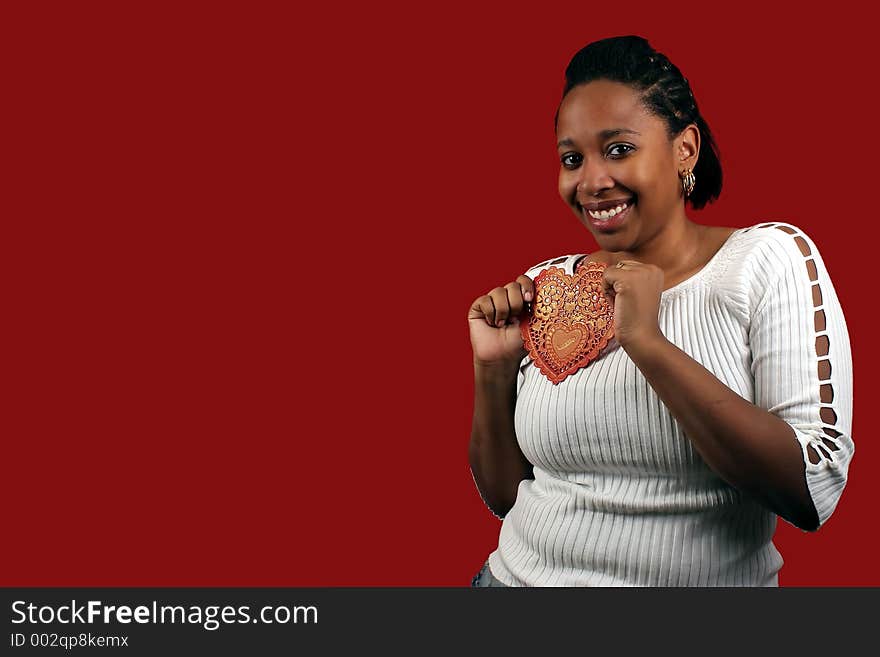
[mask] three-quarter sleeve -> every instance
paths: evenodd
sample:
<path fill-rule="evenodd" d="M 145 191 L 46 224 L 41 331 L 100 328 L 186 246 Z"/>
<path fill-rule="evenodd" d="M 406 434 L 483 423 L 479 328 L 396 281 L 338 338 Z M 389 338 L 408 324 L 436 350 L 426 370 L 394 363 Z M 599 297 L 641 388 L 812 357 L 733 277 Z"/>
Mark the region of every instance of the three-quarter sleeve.
<path fill-rule="evenodd" d="M 796 226 L 779 222 L 759 227 L 767 237 L 752 266 L 751 318 L 749 332 L 755 390 L 755 404 L 773 413 L 789 424 L 802 449 L 807 486 L 819 518 L 819 526 L 825 523 L 836 507 L 846 484 L 849 465 L 854 453 L 852 437 L 852 358 L 848 331 L 837 295 L 818 249 L 812 240 Z"/>

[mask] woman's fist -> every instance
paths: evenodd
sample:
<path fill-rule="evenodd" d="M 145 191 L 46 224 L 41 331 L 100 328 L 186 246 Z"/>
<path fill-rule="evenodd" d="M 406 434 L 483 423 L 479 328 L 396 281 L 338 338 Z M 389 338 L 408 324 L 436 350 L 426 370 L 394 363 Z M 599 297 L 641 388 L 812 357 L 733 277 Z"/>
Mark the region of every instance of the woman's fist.
<path fill-rule="evenodd" d="M 659 267 L 633 260 L 624 260 L 606 268 L 603 276 L 606 295 L 614 300 L 614 337 L 625 351 L 629 346 L 644 340 L 662 335 L 659 326 L 658 316 L 662 290 L 664 285 L 664 273 Z"/>
<path fill-rule="evenodd" d="M 474 300 L 470 307 L 468 314 L 469 329 L 475 364 L 480 365 L 508 364 L 519 361 L 526 355 L 520 330 L 520 319 L 531 312 L 531 304 L 536 296 L 533 280 L 527 276 L 521 275 L 515 280 L 502 287 L 497 287 Z"/>

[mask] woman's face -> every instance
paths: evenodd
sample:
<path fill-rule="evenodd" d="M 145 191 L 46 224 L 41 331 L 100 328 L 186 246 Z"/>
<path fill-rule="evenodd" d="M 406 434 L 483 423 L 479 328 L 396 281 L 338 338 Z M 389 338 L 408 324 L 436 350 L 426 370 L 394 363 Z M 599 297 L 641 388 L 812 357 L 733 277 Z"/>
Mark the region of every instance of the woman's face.
<path fill-rule="evenodd" d="M 558 154 L 560 158 L 559 194 L 593 235 L 601 249 L 608 251 L 632 251 L 657 234 L 678 213 L 683 216 L 684 203 L 678 174 L 679 166 L 693 166 L 695 162 L 694 144 L 688 142 L 683 136 L 695 134 L 689 130 L 670 142 L 664 121 L 648 112 L 640 102 L 638 94 L 627 85 L 606 80 L 596 80 L 571 89 L 560 103 L 557 126 Z"/>

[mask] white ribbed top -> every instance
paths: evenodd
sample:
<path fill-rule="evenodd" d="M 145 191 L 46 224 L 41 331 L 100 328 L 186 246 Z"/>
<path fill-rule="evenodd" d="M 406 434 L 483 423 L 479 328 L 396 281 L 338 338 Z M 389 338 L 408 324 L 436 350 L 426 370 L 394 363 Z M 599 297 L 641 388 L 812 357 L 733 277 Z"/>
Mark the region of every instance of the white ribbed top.
<path fill-rule="evenodd" d="M 526 356 L 518 375 L 515 426 L 520 449 L 534 466 L 535 478 L 520 482 L 516 503 L 502 521 L 498 548 L 489 555 L 490 572 L 507 586 L 776 586 L 783 560 L 772 541 L 778 517 L 719 478 L 699 456 L 674 418 L 618 343 L 613 339 L 594 362 L 554 386 Z M 831 516 L 843 489 L 854 448 L 851 438 L 852 402 L 852 367 L 849 337 L 840 304 L 818 249 L 809 237 L 792 224 L 773 222 L 736 230 L 702 270 L 662 294 L 659 321 L 664 335 L 742 397 L 786 420 L 803 449 L 807 483 L 822 524 Z M 583 253 L 540 263 L 525 273 L 532 278 L 552 264 L 571 274 Z M 814 285 L 822 297 L 814 306 Z"/>

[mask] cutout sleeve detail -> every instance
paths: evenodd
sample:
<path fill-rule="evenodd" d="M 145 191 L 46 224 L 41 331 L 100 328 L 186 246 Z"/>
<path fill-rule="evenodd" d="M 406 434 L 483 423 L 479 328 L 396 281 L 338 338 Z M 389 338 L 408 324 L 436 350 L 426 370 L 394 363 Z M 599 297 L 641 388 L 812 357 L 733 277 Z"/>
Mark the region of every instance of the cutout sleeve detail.
<path fill-rule="evenodd" d="M 849 464 L 854 453 L 854 445 L 851 436 L 852 414 L 852 359 L 848 331 L 836 293 L 817 247 L 803 231 L 789 224 L 773 223 L 756 227 L 768 233 L 768 246 L 755 264 L 756 277 L 767 281 L 767 288 L 762 290 L 752 314 L 749 332 L 755 388 L 755 404 L 775 414 L 789 424 L 802 449 L 806 482 L 821 525 L 828 519 L 836 507 L 846 483 Z"/>

